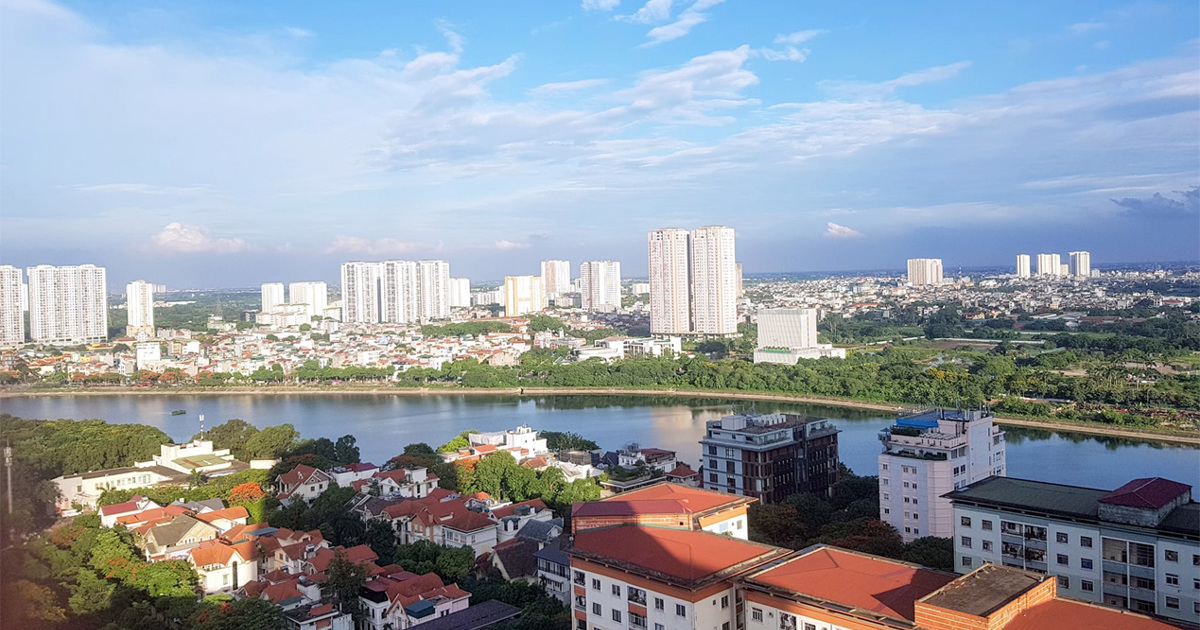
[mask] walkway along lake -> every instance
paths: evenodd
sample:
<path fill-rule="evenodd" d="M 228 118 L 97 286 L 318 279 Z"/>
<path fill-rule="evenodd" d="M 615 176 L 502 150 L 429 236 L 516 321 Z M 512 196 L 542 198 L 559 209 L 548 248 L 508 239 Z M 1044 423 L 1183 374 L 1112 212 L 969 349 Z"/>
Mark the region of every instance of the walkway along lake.
<path fill-rule="evenodd" d="M 203 413 L 207 428 L 237 417 L 260 427 L 291 422 L 304 438 L 356 436 L 363 460 L 380 463 L 399 453 L 405 444 L 423 441 L 435 447 L 465 429 L 496 430 L 527 424 L 539 430 L 576 432 L 611 450 L 630 442 L 674 450 L 680 459 L 695 466 L 706 420 L 716 419 L 735 410 L 778 411 L 832 418 L 842 431 L 839 437 L 841 460 L 858 474 L 875 475 L 879 450 L 878 431 L 891 423 L 892 417 L 880 412 L 801 404 L 639 396 L 551 396 L 537 397 L 462 395 L 405 396 L 385 394 L 226 394 L 196 395 L 17 396 L 0 399 L 0 412 L 26 418 L 98 418 L 117 423 L 139 423 L 157 427 L 179 442 L 198 432 L 198 416 Z M 1006 426 L 1008 438 L 1008 476 L 1100 488 L 1114 488 L 1136 477 L 1161 476 L 1185 482 L 1200 490 L 1200 448 L 1147 441 Z M 180 408 L 188 412 L 183 415 L 171 415 Z"/>

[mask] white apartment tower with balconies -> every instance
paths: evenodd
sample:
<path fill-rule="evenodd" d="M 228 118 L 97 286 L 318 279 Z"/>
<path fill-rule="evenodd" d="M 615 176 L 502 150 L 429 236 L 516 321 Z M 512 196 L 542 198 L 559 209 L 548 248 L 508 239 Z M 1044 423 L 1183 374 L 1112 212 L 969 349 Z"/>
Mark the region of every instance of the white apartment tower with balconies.
<path fill-rule="evenodd" d="M 1031 276 L 1031 259 L 1029 254 L 1018 254 L 1016 258 L 1016 276 L 1019 278 L 1027 278 Z"/>
<path fill-rule="evenodd" d="M 383 264 L 375 262 L 348 262 L 341 265 L 342 322 L 353 323 L 379 323 L 381 315 L 380 302 L 380 280 L 383 273 Z"/>
<path fill-rule="evenodd" d="M 279 305 L 286 303 L 285 292 L 285 288 L 283 282 L 273 282 L 261 284 L 261 313 L 272 313 L 278 310 Z"/>
<path fill-rule="evenodd" d="M 1076 277 L 1086 278 L 1091 276 L 1090 252 L 1084 251 L 1075 251 L 1069 253 L 1069 268 L 1070 274 Z"/>
<path fill-rule="evenodd" d="M 154 336 L 155 332 L 154 313 L 154 285 L 143 280 L 137 280 L 126 285 L 127 325 L 127 335 L 140 339 Z"/>
<path fill-rule="evenodd" d="M 905 542 L 928 536 L 949 537 L 954 535 L 953 506 L 943 495 L 993 475 L 1006 476 L 1006 450 L 1005 433 L 994 424 L 994 417 L 987 411 L 935 409 L 897 418 L 896 424 L 880 432 L 883 450 L 878 459 L 880 502 L 880 519 L 896 528 Z"/>
<path fill-rule="evenodd" d="M 27 268 L 29 299 L 30 333 L 31 340 L 38 343 L 77 344 L 107 340 L 107 297 L 105 268 L 89 264 L 70 266 L 41 265 Z"/>
<path fill-rule="evenodd" d="M 907 274 L 908 284 L 912 286 L 937 285 L 943 283 L 943 264 L 941 259 L 934 258 L 907 259 Z"/>
<path fill-rule="evenodd" d="M 650 326 L 652 334 L 686 334 L 692 331 L 691 318 L 691 281 L 689 267 L 689 255 L 690 235 L 687 230 L 672 228 L 653 230 L 648 236 L 650 302 Z"/>
<path fill-rule="evenodd" d="M 552 297 L 572 292 L 572 286 L 569 260 L 548 260 L 541 262 L 541 276 L 543 280 L 544 290 L 547 297 Z"/>
<path fill-rule="evenodd" d="M 581 296 L 581 306 L 586 310 L 595 310 L 610 311 L 619 310 L 621 303 L 621 280 L 620 263 L 615 261 L 589 261 L 580 264 Z"/>
<path fill-rule="evenodd" d="M 11 346 L 23 343 L 25 338 L 22 295 L 25 288 L 22 282 L 22 273 L 19 268 L 9 265 L 1 265 L 0 270 L 0 346 Z"/>
<path fill-rule="evenodd" d="M 1054 253 L 1042 253 L 1037 255 L 1037 275 L 1042 276 L 1059 276 L 1063 275 L 1062 270 L 1063 267 L 1060 254 Z"/>
<path fill-rule="evenodd" d="M 691 231 L 691 260 L 692 328 L 695 333 L 710 335 L 729 335 L 737 332 L 737 277 L 735 251 L 735 234 L 733 228 L 722 226 L 704 226 Z"/>
<path fill-rule="evenodd" d="M 542 278 L 538 276 L 507 276 L 505 279 L 504 292 L 505 317 L 516 317 L 542 311 L 546 306 L 545 296 Z"/>
<path fill-rule="evenodd" d="M 468 278 L 449 278 L 449 295 L 448 299 L 449 307 L 454 308 L 467 307 L 471 307 L 471 295 L 470 282 Z"/>
<path fill-rule="evenodd" d="M 293 282 L 288 285 L 288 303 L 294 306 L 303 305 L 306 314 L 310 320 L 314 317 L 323 317 L 328 304 L 328 290 L 327 283 L 322 281 L 311 281 L 307 282 Z"/>
<path fill-rule="evenodd" d="M 417 302 L 418 300 L 417 312 L 419 320 L 424 323 L 433 320 L 447 319 L 450 315 L 449 296 L 450 265 L 448 261 L 442 260 L 423 260 L 417 262 L 418 283 Z"/>

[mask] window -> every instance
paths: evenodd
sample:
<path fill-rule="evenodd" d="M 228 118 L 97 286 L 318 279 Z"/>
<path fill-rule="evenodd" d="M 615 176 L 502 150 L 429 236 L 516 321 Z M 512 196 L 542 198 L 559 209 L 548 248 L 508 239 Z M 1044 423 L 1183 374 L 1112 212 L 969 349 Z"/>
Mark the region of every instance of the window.
<path fill-rule="evenodd" d="M 905 496 L 903 500 L 905 504 L 906 503 L 911 503 L 911 501 L 910 497 Z"/>
<path fill-rule="evenodd" d="M 969 567 L 972 566 L 972 559 L 968 556 L 963 556 L 961 559 L 960 564 L 965 567 Z"/>
<path fill-rule="evenodd" d="M 972 548 L 972 538 L 965 536 L 960 537 L 960 543 L 962 547 L 968 548 Z"/>
<path fill-rule="evenodd" d="M 889 485 L 889 480 L 886 478 L 882 478 L 884 479 L 880 479 L 880 483 L 885 486 Z"/>
<path fill-rule="evenodd" d="M 1194 578 L 1193 584 L 1193 588 L 1196 590 L 1200 590 L 1200 578 Z"/>
<path fill-rule="evenodd" d="M 1130 542 L 1129 545 L 1129 553 L 1132 564 L 1151 568 L 1154 567 L 1155 551 L 1153 546 Z M 1168 552 L 1174 556 L 1177 562 L 1177 552 Z M 1171 561 L 1171 555 L 1166 555 L 1167 560 Z"/>
<path fill-rule="evenodd" d="M 1058 587 L 1062 589 L 1070 589 L 1070 581 L 1068 576 L 1057 576 Z"/>
<path fill-rule="evenodd" d="M 1056 558 L 1057 564 L 1067 566 L 1069 566 L 1069 557 L 1065 554 L 1057 554 Z"/>
<path fill-rule="evenodd" d="M 883 463 L 879 466 L 882 468 L 880 469 L 885 471 L 889 469 L 887 463 Z"/>
<path fill-rule="evenodd" d="M 984 539 L 981 543 L 982 551 L 989 552 L 993 550 L 992 542 Z"/>
<path fill-rule="evenodd" d="M 581 595 L 574 595 L 574 602 L 575 608 L 582 610 L 586 610 L 586 598 Z"/>
<path fill-rule="evenodd" d="M 601 615 L 602 613 L 602 609 L 601 604 L 597 603 L 593 603 L 593 611 L 592 609 L 593 614 L 597 615 Z"/>
<path fill-rule="evenodd" d="M 1086 559 L 1081 559 L 1081 568 L 1084 569 L 1089 570 L 1093 569 L 1093 560 L 1084 558 Z"/>
<path fill-rule="evenodd" d="M 601 583 L 599 579 L 593 578 L 591 582 L 592 589 L 599 591 L 601 588 Z M 578 583 L 582 584 L 582 579 Z"/>
<path fill-rule="evenodd" d="M 993 524 L 991 520 L 981 520 L 981 529 L 985 531 L 992 531 L 993 527 Z"/>
<path fill-rule="evenodd" d="M 686 607 L 681 604 L 676 604 L 676 615 L 680 617 L 686 617 Z"/>
<path fill-rule="evenodd" d="M 890 494 L 886 492 L 882 492 L 882 500 L 886 501 L 890 500 Z"/>
<path fill-rule="evenodd" d="M 804 626 L 804 630 L 817 630 L 815 624 L 805 622 Z"/>
<path fill-rule="evenodd" d="M 763 613 L 762 609 L 756 608 L 752 608 L 751 613 L 752 620 L 754 621 L 763 622 Z"/>
<path fill-rule="evenodd" d="M 729 606 L 729 599 L 728 595 L 726 595 L 721 597 L 721 608 L 726 610 Z"/>
<path fill-rule="evenodd" d="M 1178 562 L 1178 552 L 1173 550 L 1165 550 L 1164 553 L 1165 560 L 1171 562 Z"/>
<path fill-rule="evenodd" d="M 622 618 L 621 611 L 617 609 L 612 609 L 612 619 L 617 622 L 621 622 Z"/>
<path fill-rule="evenodd" d="M 1069 537 L 1067 533 L 1058 532 L 1060 533 L 1056 533 L 1056 542 L 1061 544 L 1065 544 L 1069 543 Z"/>
<path fill-rule="evenodd" d="M 971 527 L 971 518 L 964 516 L 960 518 L 960 522 L 961 526 L 966 527 Z"/>
<path fill-rule="evenodd" d="M 658 610 L 664 610 L 664 599 L 655 597 L 654 609 Z"/>
<path fill-rule="evenodd" d="M 1165 597 L 1166 608 L 1177 609 L 1179 608 L 1179 598 L 1170 596 Z"/>
<path fill-rule="evenodd" d="M 1195 566 L 1200 566 L 1200 554 L 1193 554 L 1192 559 L 1194 567 Z"/>
<path fill-rule="evenodd" d="M 665 630 L 665 626 L 663 624 L 659 623 L 655 623 L 655 630 Z"/>
<path fill-rule="evenodd" d="M 627 601 L 640 605 L 645 606 L 646 602 L 646 592 L 642 589 L 631 587 L 627 587 Z"/>
<path fill-rule="evenodd" d="M 611 588 L 612 595 L 619 597 L 621 596 L 621 590 L 619 585 L 613 584 Z"/>
<path fill-rule="evenodd" d="M 890 514 L 890 508 L 886 508 L 886 507 L 882 509 L 883 513 L 883 514 L 887 515 Z"/>
<path fill-rule="evenodd" d="M 1178 575 L 1174 574 L 1165 574 L 1165 584 L 1173 586 L 1179 586 L 1179 580 Z"/>
<path fill-rule="evenodd" d="M 712 483 L 718 483 L 718 477 L 716 473 L 710 473 L 709 476 L 709 481 Z"/>
<path fill-rule="evenodd" d="M 1094 585 L 1093 581 L 1089 580 L 1081 580 L 1080 586 L 1082 591 L 1087 592 L 1094 592 Z"/>
<path fill-rule="evenodd" d="M 647 624 L 646 617 L 642 615 L 633 612 L 629 612 L 629 621 L 631 626 L 635 628 L 646 628 Z"/>
<path fill-rule="evenodd" d="M 586 620 L 582 619 L 576 619 L 576 630 L 587 630 L 587 625 Z"/>
<path fill-rule="evenodd" d="M 1080 539 L 1080 543 L 1081 547 L 1088 548 L 1092 548 L 1093 542 L 1091 537 L 1081 536 Z"/>
<path fill-rule="evenodd" d="M 913 528 L 913 534 L 915 535 L 919 535 L 920 533 L 920 532 L 919 528 Z"/>

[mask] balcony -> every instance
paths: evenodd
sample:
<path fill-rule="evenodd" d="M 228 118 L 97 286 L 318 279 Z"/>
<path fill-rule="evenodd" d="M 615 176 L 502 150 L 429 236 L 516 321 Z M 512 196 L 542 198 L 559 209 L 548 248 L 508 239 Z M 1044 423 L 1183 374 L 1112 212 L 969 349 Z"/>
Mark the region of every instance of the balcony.
<path fill-rule="evenodd" d="M 646 596 L 645 592 L 637 592 L 631 591 L 627 598 L 628 602 L 636 604 L 642 606 L 646 606 Z"/>

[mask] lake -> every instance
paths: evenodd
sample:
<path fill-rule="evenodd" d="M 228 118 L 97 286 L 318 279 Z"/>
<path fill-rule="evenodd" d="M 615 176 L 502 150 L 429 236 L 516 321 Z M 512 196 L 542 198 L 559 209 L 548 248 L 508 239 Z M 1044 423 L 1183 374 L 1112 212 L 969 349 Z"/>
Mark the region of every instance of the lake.
<path fill-rule="evenodd" d="M 0 412 L 27 418 L 97 418 L 116 423 L 141 423 L 159 428 L 177 441 L 189 440 L 199 429 L 198 416 L 203 414 L 208 428 L 235 417 L 260 427 L 290 422 L 305 438 L 355 436 L 364 461 L 380 463 L 401 452 L 405 444 L 423 441 L 435 447 L 465 430 L 496 431 L 525 424 L 540 430 L 578 433 L 610 451 L 630 442 L 677 451 L 679 459 L 695 466 L 706 421 L 735 411 L 786 412 L 831 418 L 841 430 L 839 442 L 842 461 L 858 474 L 874 475 L 880 450 L 877 432 L 893 421 L 877 412 L 834 407 L 786 403 L 635 396 L 555 396 L 531 397 L 451 394 L 423 396 L 381 394 L 223 394 L 203 395 L 30 396 L 0 399 Z M 1008 476 L 1099 488 L 1115 488 L 1133 478 L 1161 476 L 1200 487 L 1200 449 L 1157 442 L 1008 427 Z M 186 415 L 170 415 L 176 409 L 186 409 Z"/>

